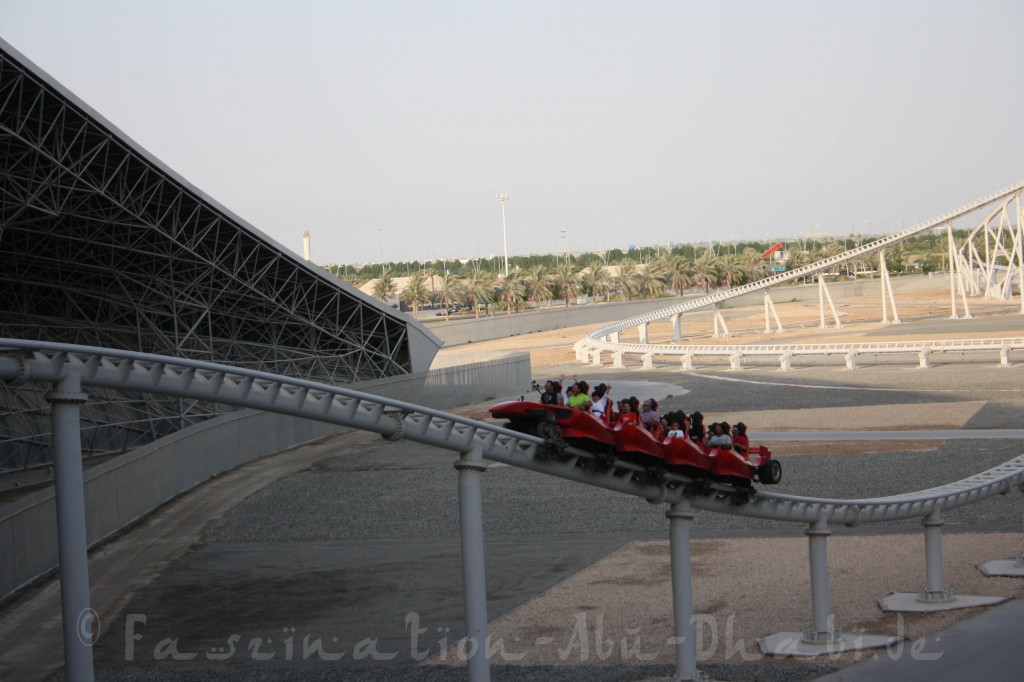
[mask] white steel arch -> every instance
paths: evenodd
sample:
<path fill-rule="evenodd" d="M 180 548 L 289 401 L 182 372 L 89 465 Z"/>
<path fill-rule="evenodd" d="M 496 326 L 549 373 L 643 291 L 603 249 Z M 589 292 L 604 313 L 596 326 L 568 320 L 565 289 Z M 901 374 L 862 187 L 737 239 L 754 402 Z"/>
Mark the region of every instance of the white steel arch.
<path fill-rule="evenodd" d="M 554 456 L 545 451 L 543 439 L 437 410 L 336 386 L 194 360 L 91 347 L 0 338 L 0 380 L 14 384 L 29 382 L 50 384 L 55 423 L 60 419 L 63 427 L 55 430 L 55 450 L 67 445 L 74 452 L 76 431 L 70 433 L 68 407 L 88 398 L 79 388 L 98 387 L 195 398 L 302 417 L 375 432 L 390 440 L 408 439 L 461 453 L 459 471 L 468 635 L 486 640 L 486 592 L 483 581 L 483 549 L 478 482 L 488 459 L 644 498 L 650 502 L 671 504 L 673 562 L 689 562 L 688 525 L 697 510 L 808 524 L 810 531 L 813 623 L 808 635 L 810 644 L 836 647 L 842 638 L 831 625 L 825 542 L 829 525 L 849 525 L 914 518 L 925 518 L 929 591 L 938 600 L 949 601 L 951 593 L 943 584 L 938 529 L 942 512 L 1017 489 L 1024 491 L 1024 455 L 964 480 L 922 491 L 874 499 L 832 499 L 757 492 L 750 498 L 723 484 L 702 492 L 683 476 L 668 474 L 655 478 L 643 467 L 625 462 L 601 463 L 589 452 L 571 448 Z M 65 555 L 65 529 L 61 529 L 62 585 L 69 598 L 76 582 L 88 611 L 88 585 L 83 524 L 78 524 L 80 536 L 72 544 L 85 578 L 64 567 L 77 565 Z M 77 480 L 77 514 L 81 516 L 81 462 L 69 473 L 69 459 L 56 452 L 59 520 L 75 522 L 75 508 L 61 512 L 63 497 Z M 92 679 L 91 651 L 84 654 L 71 646 L 67 656 L 69 680 Z M 684 647 L 676 651 L 681 675 L 695 674 L 693 654 Z M 489 679 L 486 656 L 470 660 L 470 679 Z M 81 599 L 64 610 L 66 646 L 69 640 L 68 622 L 83 612 Z M 675 603 L 686 609 L 688 586 L 673 584 Z M 678 635 L 685 636 L 690 618 L 677 615 Z"/>
<path fill-rule="evenodd" d="M 739 357 L 754 352 L 738 346 L 715 346 L 713 351 L 697 346 L 674 344 L 651 344 L 646 342 L 646 324 L 668 318 L 675 319 L 678 340 L 678 316 L 683 313 L 711 306 L 716 309 L 716 330 L 718 322 L 717 305 L 724 301 L 758 291 L 767 291 L 776 286 L 800 280 L 809 275 L 822 273 L 838 264 L 854 260 L 927 231 L 951 225 L 954 220 L 990 205 L 998 204 L 971 234 L 972 238 L 983 233 L 987 244 L 991 244 L 983 260 L 970 240 L 955 259 L 956 279 L 960 280 L 960 289 L 965 292 L 970 272 L 981 272 L 980 277 L 993 285 L 985 290 L 990 292 L 998 279 L 1000 291 L 1009 292 L 1012 287 L 1014 274 L 1020 280 L 1024 280 L 1024 269 L 1020 266 L 1024 253 L 1024 240 L 1021 236 L 1022 212 L 1020 198 L 1024 185 L 1021 181 L 925 222 L 822 260 L 768 278 L 605 325 L 591 332 L 574 346 L 578 361 L 600 364 L 602 351 L 614 353 L 617 365 L 621 362 L 621 353 L 644 355 L 645 366 L 650 366 L 651 355 L 672 354 L 687 357 L 721 354 Z M 773 351 L 764 353 L 778 356 L 784 368 L 788 368 L 787 359 L 794 356 L 820 354 L 803 345 L 775 345 Z M 618 342 L 618 332 L 634 327 L 641 327 L 641 343 L 623 344 Z M 1009 264 L 1003 277 L 997 278 L 992 274 L 999 269 L 993 265 L 1001 258 Z M 1007 208 L 1016 199 L 1017 225 L 1012 227 Z M 858 349 L 851 345 L 839 353 L 854 351 L 854 358 Z M 1024 312 L 1024 281 L 1020 281 L 1023 310 Z M 999 229 L 991 228 L 991 222 L 999 217 Z M 930 348 L 929 342 L 924 342 L 921 348 L 927 352 Z M 1004 246 L 1007 238 L 1013 243 L 1009 250 Z M 766 317 L 770 300 L 766 298 Z M 883 286 L 887 279 L 883 270 Z M 884 349 L 873 352 L 889 352 Z"/>

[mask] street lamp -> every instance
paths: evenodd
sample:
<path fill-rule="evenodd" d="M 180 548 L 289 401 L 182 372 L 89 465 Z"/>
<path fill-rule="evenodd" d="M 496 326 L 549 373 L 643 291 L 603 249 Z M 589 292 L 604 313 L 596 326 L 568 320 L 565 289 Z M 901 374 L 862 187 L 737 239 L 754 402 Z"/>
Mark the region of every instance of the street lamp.
<path fill-rule="evenodd" d="M 508 193 L 497 193 L 497 199 L 501 202 L 502 210 L 503 238 L 504 250 L 504 265 L 505 275 L 507 278 L 509 272 L 508 265 L 507 231 L 506 226 L 505 203 L 509 197 Z"/>
<path fill-rule="evenodd" d="M 378 243 L 379 259 L 381 267 L 381 275 L 383 278 L 384 270 L 384 265 L 382 251 L 382 228 L 378 228 Z"/>

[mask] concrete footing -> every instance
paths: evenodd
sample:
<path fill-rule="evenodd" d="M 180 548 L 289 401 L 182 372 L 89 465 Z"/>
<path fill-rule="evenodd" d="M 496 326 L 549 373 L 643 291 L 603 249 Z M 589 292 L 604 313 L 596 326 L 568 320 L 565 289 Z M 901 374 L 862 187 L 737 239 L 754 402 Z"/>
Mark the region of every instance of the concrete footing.
<path fill-rule="evenodd" d="M 950 597 L 942 598 L 932 598 L 924 597 L 922 593 L 892 593 L 879 599 L 878 604 L 883 612 L 934 612 L 1000 604 L 1007 601 L 1010 597 L 996 596 L 957 595 L 950 593 Z"/>
<path fill-rule="evenodd" d="M 995 560 L 987 562 L 978 566 L 978 568 L 985 576 L 1000 577 L 1024 577 L 1024 555 L 1017 559 Z"/>
<path fill-rule="evenodd" d="M 821 641 L 810 640 L 806 632 L 780 632 L 758 640 L 762 654 L 776 656 L 811 657 L 875 648 L 882 648 L 898 642 L 903 638 L 899 636 L 873 635 L 844 635 L 836 632 L 831 638 Z"/>

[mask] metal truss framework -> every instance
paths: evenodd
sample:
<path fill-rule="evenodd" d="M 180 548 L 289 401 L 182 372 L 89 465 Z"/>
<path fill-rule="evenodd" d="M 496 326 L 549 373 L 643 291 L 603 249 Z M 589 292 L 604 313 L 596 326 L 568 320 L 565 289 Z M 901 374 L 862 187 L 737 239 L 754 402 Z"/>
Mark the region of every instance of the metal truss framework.
<path fill-rule="evenodd" d="M 744 355 L 776 355 L 783 369 L 789 369 L 789 360 L 794 357 L 842 353 L 847 356 L 849 366 L 855 367 L 857 353 L 888 353 L 905 356 L 907 349 L 896 346 L 881 348 L 877 345 L 850 344 L 827 349 L 819 345 L 719 346 L 710 347 L 675 344 L 647 344 L 647 325 L 660 320 L 672 318 L 675 342 L 680 340 L 680 317 L 682 313 L 708 307 L 714 307 L 716 337 L 720 322 L 725 326 L 717 307 L 721 302 L 759 291 L 765 292 L 766 333 L 772 331 L 769 310 L 774 314 L 779 331 L 783 329 L 768 292 L 774 287 L 801 280 L 810 275 L 819 275 L 821 326 L 825 326 L 825 299 L 829 302 L 837 327 L 841 324 L 821 275 L 838 264 L 858 259 L 878 251 L 883 285 L 883 321 L 888 322 L 888 305 L 892 306 L 895 323 L 899 320 L 885 265 L 884 249 L 919 234 L 945 227 L 950 240 L 949 249 L 954 274 L 952 286 L 959 290 L 968 318 L 966 295 L 976 295 L 982 290 L 989 297 L 1010 298 L 1015 280 L 1019 288 L 1022 313 L 1024 308 L 1024 218 L 1021 202 L 1024 185 L 1022 181 L 907 229 L 788 272 L 603 326 L 593 331 L 574 345 L 577 361 L 601 364 L 603 351 L 612 353 L 615 362 L 620 366 L 623 354 L 642 355 L 644 366 L 650 368 L 654 354 L 683 356 L 683 369 L 692 369 L 692 360 L 696 355 L 729 356 L 735 366 Z M 960 343 L 957 352 L 998 351 L 1005 365 L 1009 351 L 1021 347 L 1021 339 L 1001 339 L 996 341 L 938 342 L 917 342 L 915 349 L 926 367 L 928 352 L 942 352 L 952 343 Z M 995 206 L 972 232 L 960 250 L 954 250 L 952 240 L 952 221 L 989 206 Z M 639 327 L 640 343 L 619 343 L 619 331 Z M 957 317 L 956 290 L 951 290 L 951 317 Z M 983 256 L 974 243 L 979 235 L 984 237 L 985 251 Z M 1009 217 L 1010 205 L 1015 206 L 1016 225 Z"/>
<path fill-rule="evenodd" d="M 460 453 L 459 472 L 463 541 L 466 581 L 468 631 L 486 640 L 486 592 L 483 580 L 483 546 L 478 483 L 487 459 L 671 505 L 673 576 L 677 574 L 676 561 L 689 564 L 688 525 L 697 510 L 807 524 L 810 544 L 813 621 L 805 647 L 829 646 L 834 651 L 843 638 L 832 627 L 825 542 L 830 524 L 854 525 L 917 518 L 925 520 L 928 592 L 947 602 L 952 592 L 943 583 L 940 528 L 942 512 L 1024 487 L 1024 455 L 967 479 L 923 491 L 872 499 L 830 499 L 758 492 L 751 498 L 737 497 L 735 489 L 721 484 L 708 491 L 696 488 L 687 477 L 669 474 L 654 479 L 645 467 L 621 461 L 605 462 L 586 451 L 572 448 L 554 455 L 546 451 L 543 439 L 452 414 L 332 385 L 206 362 L 107 349 L 0 338 L 0 382 L 50 384 L 56 424 L 58 405 L 87 401 L 81 387 L 124 390 L 209 401 L 303 417 L 378 433 L 390 440 L 407 439 Z M 692 632 L 688 631 L 692 607 L 685 614 L 687 587 L 674 583 L 677 633 L 691 644 L 677 649 L 679 670 L 687 674 L 695 672 Z M 485 655 L 470 659 L 470 679 L 487 680 Z M 77 486 L 81 485 L 80 460 L 58 454 L 58 468 L 77 465 Z M 81 549 L 82 571 L 86 571 L 83 523 Z M 65 510 L 72 520 L 84 516 L 79 509 Z M 62 490 L 58 486 L 58 510 L 62 509 Z M 88 673 L 78 679 L 91 679 L 91 653 Z M 88 580 L 83 581 L 87 608 Z"/>
<path fill-rule="evenodd" d="M 174 174 L 6 44 L 0 44 L 0 336 L 124 348 L 233 364 L 302 378 L 350 384 L 426 370 L 440 342 L 422 327 L 320 270 L 305 263 Z M 156 400 L 111 389 L 102 405 L 89 405 L 89 418 L 96 426 L 86 444 L 86 454 L 122 451 L 213 414 L 215 408 L 173 400 Z M 0 471 L 44 462 L 49 455 L 35 443 L 47 406 L 35 389 L 12 391 L 0 387 Z"/>
<path fill-rule="evenodd" d="M 971 230 L 965 242 L 956 249 L 954 262 L 957 274 L 957 285 L 966 295 L 1007 300 L 1012 298 L 1014 285 L 1024 292 L 1024 270 L 1021 266 L 1024 261 L 1024 207 L 1019 193 L 1006 198 L 987 214 L 979 224 Z M 1024 298 L 1022 298 L 1022 311 L 1024 311 Z"/>

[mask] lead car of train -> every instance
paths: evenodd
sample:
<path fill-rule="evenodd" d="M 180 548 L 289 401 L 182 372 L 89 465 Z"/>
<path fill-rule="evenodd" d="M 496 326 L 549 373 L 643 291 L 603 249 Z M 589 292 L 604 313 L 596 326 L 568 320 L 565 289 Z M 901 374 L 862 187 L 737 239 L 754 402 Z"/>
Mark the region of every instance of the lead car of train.
<path fill-rule="evenodd" d="M 500 403 L 489 408 L 493 418 L 506 420 L 505 427 L 519 432 L 543 437 L 549 447 L 559 451 L 571 446 L 593 453 L 599 459 L 615 458 L 684 475 L 699 483 L 713 481 L 732 485 L 742 490 L 749 490 L 753 482 L 776 485 L 781 479 L 781 464 L 764 445 L 751 448 L 745 457 L 732 449 L 708 448 L 687 438 L 668 437 L 659 439 L 642 426 L 630 424 L 609 424 L 587 411 L 521 400 Z"/>

